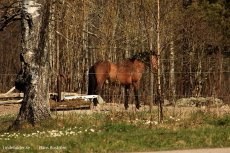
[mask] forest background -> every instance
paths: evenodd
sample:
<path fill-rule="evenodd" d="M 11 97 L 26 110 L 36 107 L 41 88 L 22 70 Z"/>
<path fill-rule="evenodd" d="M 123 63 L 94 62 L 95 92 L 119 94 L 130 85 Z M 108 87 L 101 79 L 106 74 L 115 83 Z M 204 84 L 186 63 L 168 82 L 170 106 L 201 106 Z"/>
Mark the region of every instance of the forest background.
<path fill-rule="evenodd" d="M 157 32 L 160 34 L 160 42 L 161 46 L 159 59 L 161 64 L 161 83 L 163 98 L 172 101 L 184 97 L 209 97 L 213 96 L 221 99 L 226 103 L 230 103 L 229 95 L 230 71 L 230 0 L 160 0 L 160 18 L 159 31 L 157 31 L 157 5 L 155 0 L 81 0 L 77 1 L 71 0 L 53 0 L 48 34 L 49 42 L 47 47 L 50 51 L 50 76 L 51 80 L 50 85 L 50 92 L 56 92 L 56 76 L 62 73 L 71 78 L 69 86 L 63 87 L 63 91 L 82 93 L 87 93 L 87 71 L 96 61 L 105 59 L 114 62 L 118 62 L 133 55 L 138 52 L 153 50 L 156 51 L 157 47 Z M 16 76 L 20 69 L 20 60 L 19 56 L 21 49 L 21 24 L 18 16 L 14 16 L 14 21 L 5 27 L 1 19 L 0 24 L 0 45 L 0 93 L 6 92 L 13 87 Z M 140 96 L 143 103 L 147 103 L 150 98 L 150 69 L 146 68 L 142 79 Z M 19 11 L 20 3 L 14 0 L 1 0 L 0 5 L 0 16 L 6 15 L 6 12 L 15 14 Z M 115 101 L 123 93 L 123 89 L 118 88 L 110 89 L 106 86 L 103 95 L 107 102 Z"/>

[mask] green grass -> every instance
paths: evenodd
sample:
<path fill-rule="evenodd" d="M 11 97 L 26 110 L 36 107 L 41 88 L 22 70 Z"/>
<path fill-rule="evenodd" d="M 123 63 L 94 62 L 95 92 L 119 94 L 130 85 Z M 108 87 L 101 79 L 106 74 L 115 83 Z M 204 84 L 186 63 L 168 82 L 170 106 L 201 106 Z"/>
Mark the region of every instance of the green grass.
<path fill-rule="evenodd" d="M 0 148 L 1 152 L 68 152 L 91 153 L 124 152 L 145 151 L 180 149 L 194 148 L 217 147 L 230 147 L 230 115 L 226 114 L 218 117 L 214 114 L 209 113 L 209 114 L 199 111 L 195 112 L 181 115 L 169 112 L 165 112 L 165 118 L 163 123 L 159 124 L 156 122 L 157 118 L 157 112 L 150 113 L 148 112 L 110 112 L 102 114 L 96 113 L 91 115 L 73 114 L 63 116 L 61 115 L 53 115 L 53 120 L 43 121 L 39 123 L 34 127 L 29 126 L 25 126 L 19 131 L 6 132 L 8 127 L 14 120 L 17 116 L 0 116 L 0 124 L 2 125 L 0 128 Z M 16 149 L 19 145 L 22 149 Z M 10 146 L 15 148 L 10 150 Z"/>

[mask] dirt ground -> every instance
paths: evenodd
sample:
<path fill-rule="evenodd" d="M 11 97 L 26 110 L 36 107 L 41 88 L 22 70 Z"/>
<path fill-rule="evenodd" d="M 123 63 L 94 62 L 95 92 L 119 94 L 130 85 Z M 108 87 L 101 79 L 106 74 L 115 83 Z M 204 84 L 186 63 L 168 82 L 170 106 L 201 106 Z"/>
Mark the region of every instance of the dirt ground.
<path fill-rule="evenodd" d="M 21 106 L 21 104 L 6 104 L 4 105 L 0 105 L 0 115 L 17 114 L 18 113 Z"/>
<path fill-rule="evenodd" d="M 83 113 L 90 114 L 94 112 L 102 112 L 100 113 L 111 111 L 109 110 L 120 111 L 126 111 L 123 104 L 109 103 L 101 104 L 96 108 L 90 109 L 90 102 L 86 103 L 79 105 L 79 104 L 75 106 L 71 105 L 69 107 L 67 106 L 68 102 L 63 102 L 65 103 L 58 103 L 58 107 L 56 102 L 55 105 L 57 107 L 54 107 L 54 104 L 51 103 L 51 105 L 52 111 L 63 114 L 66 114 L 74 112 L 77 113 Z M 21 106 L 21 104 L 6 104 L 4 105 L 0 105 L 0 115 L 16 114 L 18 113 Z M 193 112 L 199 110 L 205 111 L 209 111 L 207 108 L 189 107 L 179 107 L 167 106 L 163 106 L 163 108 L 164 110 L 180 112 L 182 113 L 187 112 Z M 230 113 L 230 109 L 228 105 L 224 105 L 224 106 L 217 108 L 211 108 L 210 111 L 218 113 L 219 114 L 226 113 Z M 129 104 L 129 108 L 128 111 L 149 111 L 149 109 L 150 109 L 148 105 L 142 105 L 142 107 L 138 110 L 135 109 L 135 105 L 131 104 Z M 157 106 L 153 106 L 152 111 L 156 110 L 159 108 Z"/>

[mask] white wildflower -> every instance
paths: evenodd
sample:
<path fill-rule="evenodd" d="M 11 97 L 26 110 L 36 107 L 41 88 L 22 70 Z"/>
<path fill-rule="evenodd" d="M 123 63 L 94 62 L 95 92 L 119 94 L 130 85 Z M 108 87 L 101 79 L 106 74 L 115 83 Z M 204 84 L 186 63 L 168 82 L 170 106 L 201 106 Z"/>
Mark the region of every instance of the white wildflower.
<path fill-rule="evenodd" d="M 157 125 L 159 123 L 156 121 L 152 121 L 148 120 L 143 124 L 152 124 Z"/>
<path fill-rule="evenodd" d="M 94 129 L 90 129 L 91 132 L 95 132 L 95 130 Z"/>
<path fill-rule="evenodd" d="M 146 124 L 150 124 L 152 122 L 149 120 L 144 123 Z"/>
<path fill-rule="evenodd" d="M 75 133 L 76 132 L 72 131 L 68 134 L 74 135 Z"/>
<path fill-rule="evenodd" d="M 54 133 L 59 131 L 55 130 L 52 130 L 53 131 L 50 131 Z"/>
<path fill-rule="evenodd" d="M 59 131 L 60 136 L 61 135 L 64 135 L 63 131 Z"/>

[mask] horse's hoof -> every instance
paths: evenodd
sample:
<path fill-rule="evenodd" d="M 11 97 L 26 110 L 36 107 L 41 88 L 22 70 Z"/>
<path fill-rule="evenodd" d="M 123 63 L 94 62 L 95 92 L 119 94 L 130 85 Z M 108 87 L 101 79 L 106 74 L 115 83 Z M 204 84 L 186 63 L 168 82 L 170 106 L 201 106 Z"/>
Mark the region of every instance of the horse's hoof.
<path fill-rule="evenodd" d="M 91 104 L 90 109 L 93 111 L 100 111 L 100 105 L 98 103 L 97 105 Z"/>
<path fill-rule="evenodd" d="M 139 111 L 139 108 L 142 106 L 138 105 L 136 107 Z"/>

